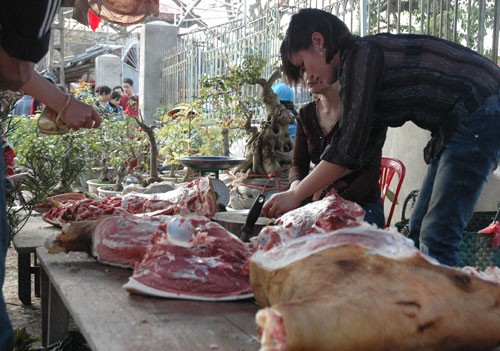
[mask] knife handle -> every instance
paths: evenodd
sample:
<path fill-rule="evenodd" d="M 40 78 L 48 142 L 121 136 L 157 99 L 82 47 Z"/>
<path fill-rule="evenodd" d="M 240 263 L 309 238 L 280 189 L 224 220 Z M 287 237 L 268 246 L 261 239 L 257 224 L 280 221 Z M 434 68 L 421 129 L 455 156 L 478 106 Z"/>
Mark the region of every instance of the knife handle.
<path fill-rule="evenodd" d="M 253 231 L 254 226 L 260 216 L 261 211 L 265 200 L 265 195 L 260 193 L 254 201 L 251 207 L 247 216 L 245 224 L 242 228 L 241 239 L 247 241 L 243 239 L 248 239 L 249 236 Z"/>

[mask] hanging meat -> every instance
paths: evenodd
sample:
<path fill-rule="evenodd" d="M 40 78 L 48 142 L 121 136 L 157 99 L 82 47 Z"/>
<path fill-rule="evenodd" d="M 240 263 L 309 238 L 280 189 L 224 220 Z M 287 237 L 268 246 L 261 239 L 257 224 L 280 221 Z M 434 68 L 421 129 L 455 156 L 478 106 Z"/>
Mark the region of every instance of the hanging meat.
<path fill-rule="evenodd" d="M 250 279 L 256 300 L 262 308 L 257 314 L 256 319 L 260 328 L 262 351 L 298 350 L 331 351 L 358 351 L 389 350 L 393 351 L 490 350 L 500 345 L 500 287 L 498 283 L 479 278 L 476 274 L 468 274 L 469 270 L 461 270 L 441 265 L 419 252 L 409 240 L 398 233 L 378 229 L 365 224 L 356 227 L 341 229 L 333 232 L 306 236 L 287 242 L 268 251 L 258 251 L 250 258 Z"/>

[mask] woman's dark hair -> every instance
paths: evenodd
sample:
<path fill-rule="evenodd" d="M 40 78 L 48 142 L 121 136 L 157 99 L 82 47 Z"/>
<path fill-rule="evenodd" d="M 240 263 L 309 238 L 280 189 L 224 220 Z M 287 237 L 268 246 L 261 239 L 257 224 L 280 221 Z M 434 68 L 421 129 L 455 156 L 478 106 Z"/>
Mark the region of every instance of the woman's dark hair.
<path fill-rule="evenodd" d="M 108 86 L 103 85 L 98 88 L 98 90 L 96 89 L 100 95 L 105 94 L 110 94 L 111 92 L 111 88 Z"/>
<path fill-rule="evenodd" d="M 121 96 L 121 94 L 119 92 L 113 91 L 110 96 L 111 100 L 112 99 L 120 100 Z"/>
<path fill-rule="evenodd" d="M 131 86 L 135 85 L 134 84 L 133 80 L 130 78 L 124 78 L 122 82 L 123 83 L 129 84 Z"/>
<path fill-rule="evenodd" d="M 313 8 L 303 9 L 293 15 L 280 48 L 280 52 L 282 61 L 283 71 L 289 82 L 295 84 L 302 79 L 300 69 L 292 64 L 290 60 L 290 56 L 299 51 L 309 49 L 312 45 L 312 35 L 315 31 L 319 33 L 325 38 L 324 47 L 326 51 L 326 62 L 330 62 L 338 51 L 347 38 L 351 36 L 349 29 L 339 18 L 325 11 Z"/>

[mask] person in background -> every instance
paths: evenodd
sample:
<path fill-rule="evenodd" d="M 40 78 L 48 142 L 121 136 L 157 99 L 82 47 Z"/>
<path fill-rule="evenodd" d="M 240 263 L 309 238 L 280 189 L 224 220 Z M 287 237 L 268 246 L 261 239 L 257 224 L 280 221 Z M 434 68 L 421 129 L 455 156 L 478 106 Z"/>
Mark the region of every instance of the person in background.
<path fill-rule="evenodd" d="M 117 121 L 123 121 L 124 119 L 124 112 L 120 104 L 121 93 L 114 91 L 110 94 L 110 98 L 105 107 L 105 111 L 110 114 L 111 114 L 113 119 Z"/>
<path fill-rule="evenodd" d="M 294 190 L 309 173 L 311 161 L 315 166 L 320 163 L 322 154 L 333 138 L 339 128 L 339 119 L 342 109 L 339 93 L 341 85 L 337 82 L 329 85 L 313 80 L 306 74 L 303 79 L 310 92 L 318 98 L 300 108 L 297 120 L 296 139 L 295 137 L 291 166 L 289 172 L 290 189 Z M 381 145 L 379 145 L 379 156 L 369 165 L 353 172 L 328 185 L 315 193 L 312 197 L 305 200 L 301 205 L 303 205 L 311 200 L 316 201 L 327 195 L 333 190 L 347 200 L 358 203 L 365 211 L 365 221 L 383 228 L 385 223 L 384 211 L 381 200 L 379 181 L 381 162 Z"/>
<path fill-rule="evenodd" d="M 123 93 L 124 95 L 124 91 L 123 89 L 119 84 L 117 87 L 116 85 L 113 89 L 113 92 L 117 92 L 120 93 L 120 97 Z"/>
<path fill-rule="evenodd" d="M 129 98 L 127 102 L 127 107 L 124 111 L 124 114 L 135 117 L 136 119 L 138 116 L 138 97 L 134 95 Z"/>
<path fill-rule="evenodd" d="M 289 191 L 275 194 L 263 205 L 263 213 L 276 216 L 295 208 L 306 198 L 331 183 L 371 163 L 379 155 L 376 145 L 385 142 L 385 132 L 376 128 L 377 123 L 389 127 L 398 127 L 409 121 L 431 132 L 431 138 L 424 150 L 424 158 L 429 166 L 410 220 L 410 237 L 419 245 L 420 250 L 446 265 L 456 266 L 464 229 L 471 217 L 484 185 L 500 161 L 500 66 L 472 50 L 450 41 L 426 35 L 382 34 L 359 37 L 351 34 L 345 23 L 330 13 L 316 9 L 302 9 L 292 17 L 281 47 L 282 70 L 290 83 L 295 84 L 307 74 L 311 80 L 331 84 L 339 81 L 341 87 L 340 94 L 343 109 L 339 119 L 339 128 L 322 154 L 320 163 L 297 187 Z"/>
<path fill-rule="evenodd" d="M 25 94 L 24 96 L 15 103 L 13 110 L 11 111 L 11 115 L 18 116 L 28 116 L 30 115 L 30 111 L 33 100 L 34 99 L 30 96 Z"/>
<path fill-rule="evenodd" d="M 291 87 L 284 83 L 278 83 L 272 87 L 273 92 L 277 95 L 280 102 L 284 107 L 292 113 L 294 118 L 294 122 L 290 124 L 288 129 L 291 139 L 294 140 L 296 131 L 296 119 L 298 114 L 295 108 L 294 103 L 294 92 Z"/>
<path fill-rule="evenodd" d="M 50 31 L 54 16 L 61 4 L 61 0 L 53 0 L 39 1 L 35 7 L 32 1 L 22 0 L 3 0 L 0 15 L 0 90 L 21 90 L 25 93 L 40 100 L 60 115 L 60 119 L 71 128 L 78 129 L 83 127 L 90 128 L 97 128 L 101 123 L 101 118 L 91 106 L 82 103 L 65 94 L 56 86 L 34 71 L 34 63 L 38 62 L 47 53 L 50 35 Z M 9 242 L 9 238 L 5 198 L 4 180 L 0 185 L 0 351 L 11 351 L 13 347 L 13 333 L 2 291 L 5 274 L 5 260 Z M 0 181 L 5 178 L 3 157 L 0 157 Z"/>
<path fill-rule="evenodd" d="M 101 107 L 105 108 L 109 101 L 111 96 L 111 88 L 105 85 L 98 87 L 98 90 L 96 87 L 96 91 L 98 95 L 98 103 Z"/>
<path fill-rule="evenodd" d="M 122 83 L 122 87 L 124 92 L 121 97 L 120 104 L 124 110 L 124 112 L 127 108 L 127 103 L 129 98 L 133 96 L 137 96 L 134 92 L 134 83 L 132 79 L 130 78 L 125 78 Z"/>

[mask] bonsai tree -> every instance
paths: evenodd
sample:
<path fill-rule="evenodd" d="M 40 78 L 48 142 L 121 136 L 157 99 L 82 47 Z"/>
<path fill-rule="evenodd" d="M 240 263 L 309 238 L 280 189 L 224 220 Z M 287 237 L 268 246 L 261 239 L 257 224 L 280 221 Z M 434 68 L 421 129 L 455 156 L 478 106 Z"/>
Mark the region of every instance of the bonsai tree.
<path fill-rule="evenodd" d="M 134 155 L 138 161 L 143 160 L 142 164 L 143 168 L 137 168 L 142 170 L 143 174 L 147 171 L 148 176 L 144 177 L 140 174 L 136 174 L 143 187 L 156 182 L 162 181 L 160 177 L 159 178 L 158 163 L 159 153 L 155 133 L 154 125 L 147 125 L 144 120 L 144 119 L 140 110 L 137 118 L 127 116 L 130 124 L 135 123 L 139 128 L 139 130 L 135 129 L 135 133 L 132 133 L 133 136 L 129 136 L 129 138 L 135 138 L 139 142 L 140 140 L 141 147 L 138 153 Z M 133 173 L 129 166 L 128 164 L 129 173 Z M 146 155 L 140 151 L 144 151 L 147 150 Z M 138 132 L 142 132 L 142 135 L 138 135 Z M 129 151 L 134 152 L 132 148 Z M 132 130 L 128 129 L 129 133 Z M 146 138 L 143 137 L 145 133 Z"/>
<path fill-rule="evenodd" d="M 128 174 L 133 174 L 145 186 L 154 181 L 158 181 L 157 153 L 157 147 L 153 128 L 144 123 L 141 114 L 137 118 L 125 115 L 124 121 L 115 121 L 113 115 L 107 112 L 97 103 L 97 99 L 90 93 L 88 84 L 83 83 L 77 89 L 79 93 L 78 98 L 85 103 L 94 105 L 103 119 L 100 128 L 75 132 L 80 138 L 84 152 L 87 170 L 98 168 L 100 172 L 99 181 L 112 183 L 112 190 L 118 191 L 122 190 L 122 184 L 124 177 Z M 146 172 L 150 172 L 149 176 L 144 176 Z"/>
<path fill-rule="evenodd" d="M 179 165 L 178 157 L 191 156 L 195 155 L 202 156 L 220 155 L 222 152 L 222 146 L 220 129 L 217 124 L 206 115 L 199 113 L 191 104 L 180 104 L 173 108 L 165 106 L 157 110 L 158 121 L 162 124 L 157 133 L 162 146 L 159 150 L 161 156 L 165 161 L 165 165 L 170 166 L 170 176 L 174 177 Z M 184 180 L 188 180 L 191 174 L 186 174 Z"/>
<path fill-rule="evenodd" d="M 255 174 L 269 174 L 280 175 L 288 171 L 291 160 L 291 154 L 293 143 L 288 132 L 288 125 L 294 121 L 292 114 L 279 102 L 277 95 L 272 91 L 272 85 L 281 75 L 281 69 L 275 69 L 268 79 L 262 78 L 265 61 L 261 58 L 249 55 L 245 57 L 240 65 L 233 66 L 229 65 L 226 74 L 214 77 L 204 77 L 201 82 L 201 88 L 198 103 L 201 107 L 209 105 L 212 113 L 217 112 L 219 124 L 222 128 L 225 155 L 228 155 L 228 142 L 229 138 L 225 137 L 231 127 L 241 128 L 247 133 L 246 154 L 246 161 L 235 170 L 243 173 L 249 171 Z M 251 124 L 254 115 L 253 111 L 263 104 L 265 106 L 266 118 L 259 129 Z M 249 88 L 254 85 L 261 86 L 261 93 L 259 98 L 251 94 Z"/>

